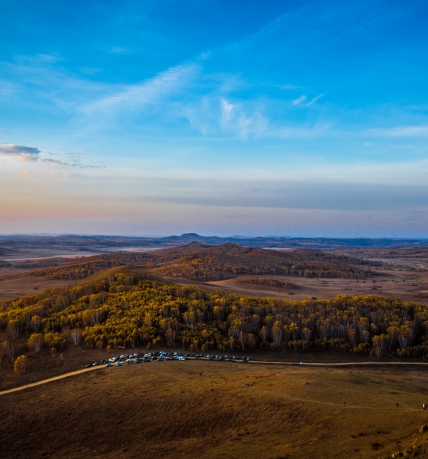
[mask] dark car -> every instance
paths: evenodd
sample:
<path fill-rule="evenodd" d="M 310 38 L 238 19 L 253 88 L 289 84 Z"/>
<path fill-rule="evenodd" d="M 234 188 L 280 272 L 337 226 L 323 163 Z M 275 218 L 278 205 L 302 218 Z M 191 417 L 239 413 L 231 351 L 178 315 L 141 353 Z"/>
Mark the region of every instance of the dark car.
<path fill-rule="evenodd" d="M 88 368 L 94 366 L 90 363 L 88 363 L 88 365 L 87 363 L 85 367 Z"/>

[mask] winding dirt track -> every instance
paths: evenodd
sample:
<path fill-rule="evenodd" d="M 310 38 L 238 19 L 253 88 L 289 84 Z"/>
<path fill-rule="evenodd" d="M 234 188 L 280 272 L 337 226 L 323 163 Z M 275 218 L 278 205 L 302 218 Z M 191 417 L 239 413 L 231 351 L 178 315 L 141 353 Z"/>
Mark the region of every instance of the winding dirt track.
<path fill-rule="evenodd" d="M 305 367 L 329 367 L 352 366 L 394 366 L 398 365 L 417 366 L 428 366 L 428 362 L 343 362 L 339 363 L 305 363 Z M 6 390 L 0 392 L 0 395 L 3 395 L 23 390 L 51 382 L 56 381 L 81 374 L 105 368 L 104 364 L 71 372 L 25 385 Z M 251 361 L 246 364 L 256 365 L 259 364 L 263 365 L 300 366 L 300 364 L 292 362 L 281 362 L 259 361 Z M 238 364 L 243 362 L 234 362 Z"/>
<path fill-rule="evenodd" d="M 94 367 L 86 368 L 79 370 L 75 371 L 64 374 L 50 378 L 42 380 L 29 384 L 2 391 L 1 390 L 0 395 L 4 395 L 6 394 L 15 392 L 29 388 L 41 385 L 66 378 L 84 373 L 96 370 L 102 368 L 106 368 L 103 366 L 98 366 Z"/>

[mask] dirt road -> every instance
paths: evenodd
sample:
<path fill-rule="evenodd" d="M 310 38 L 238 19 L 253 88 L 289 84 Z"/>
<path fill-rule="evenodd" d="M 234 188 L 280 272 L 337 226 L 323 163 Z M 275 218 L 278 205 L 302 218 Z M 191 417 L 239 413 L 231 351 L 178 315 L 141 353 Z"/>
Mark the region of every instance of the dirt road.
<path fill-rule="evenodd" d="M 271 365 L 290 366 L 323 367 L 357 366 L 400 366 L 404 365 L 411 366 L 428 366 L 428 362 L 352 362 L 330 363 L 305 363 L 304 365 L 293 362 L 281 362 L 259 361 L 251 361 L 246 363 L 246 365 Z M 2 391 L 1 390 L 0 395 L 4 395 L 51 382 L 88 372 L 94 371 L 105 367 L 104 365 L 100 365 L 75 371 L 29 384 Z M 241 363 L 243 362 L 237 361 L 236 363 Z M 212 361 L 208 360 L 203 360 L 206 361 Z"/>
<path fill-rule="evenodd" d="M 96 366 L 94 367 L 86 368 L 57 376 L 25 385 L 6 390 L 0 392 L 0 395 L 2 395 L 15 392 L 29 388 L 37 386 L 66 378 L 84 373 L 93 371 L 98 369 L 105 368 L 104 366 Z"/>

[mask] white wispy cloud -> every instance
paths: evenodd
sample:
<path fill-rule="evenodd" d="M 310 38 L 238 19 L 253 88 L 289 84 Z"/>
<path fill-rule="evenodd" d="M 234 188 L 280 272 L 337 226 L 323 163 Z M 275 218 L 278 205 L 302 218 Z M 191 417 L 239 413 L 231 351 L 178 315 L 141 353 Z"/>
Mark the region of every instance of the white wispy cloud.
<path fill-rule="evenodd" d="M 306 102 L 308 96 L 304 95 L 303 95 L 296 99 L 292 101 L 292 105 L 294 106 L 298 106 L 309 107 L 315 104 L 318 100 L 324 96 L 324 92 L 312 98 L 310 101 Z"/>
<path fill-rule="evenodd" d="M 306 100 L 306 96 L 304 95 L 303 95 L 298 98 L 292 101 L 292 105 L 296 106 L 301 104 Z"/>
<path fill-rule="evenodd" d="M 129 48 L 125 47 L 116 46 L 112 46 L 108 51 L 109 53 L 114 54 L 128 54 L 132 51 Z"/>
<path fill-rule="evenodd" d="M 305 139 L 317 137 L 328 134 L 331 129 L 333 125 L 332 123 L 317 123 L 311 126 L 305 125 L 284 126 L 286 127 L 273 128 L 269 133 L 271 136 L 286 139 L 297 138 L 301 138 Z"/>
<path fill-rule="evenodd" d="M 248 111 L 243 105 L 229 102 L 225 99 L 221 99 L 221 116 L 220 125 L 225 132 L 236 132 L 241 138 L 254 137 L 259 137 L 267 128 L 269 123 L 265 116 L 258 110 Z"/>
<path fill-rule="evenodd" d="M 68 168 L 89 169 L 102 169 L 106 168 L 104 166 L 94 165 L 86 165 L 79 162 L 67 162 L 59 160 L 48 158 L 46 159 L 42 159 L 41 162 L 43 163 L 61 168 Z"/>
<path fill-rule="evenodd" d="M 321 98 L 326 94 L 323 93 L 321 94 L 320 94 L 316 96 L 307 103 L 306 106 L 310 106 L 314 104 Z"/>
<path fill-rule="evenodd" d="M 302 86 L 300 86 L 293 84 L 283 84 L 281 85 L 276 85 L 278 88 L 288 90 L 296 90 L 303 89 Z"/>
<path fill-rule="evenodd" d="M 17 89 L 16 84 L 10 81 L 4 80 L 0 80 L 0 97 L 8 97 L 17 92 Z"/>
<path fill-rule="evenodd" d="M 369 135 L 377 137 L 389 137 L 393 138 L 406 137 L 428 137 L 428 125 L 414 125 L 412 126 L 398 126 L 387 128 L 376 128 L 367 130 L 366 133 Z"/>
<path fill-rule="evenodd" d="M 136 108 L 141 108 L 145 105 L 159 103 L 162 97 L 175 93 L 181 90 L 191 81 L 195 78 L 199 70 L 199 65 L 192 63 L 177 65 L 153 77 L 138 84 L 129 85 L 115 90 L 110 94 L 83 106 L 83 110 L 88 114 L 98 113 L 105 114 L 112 114 L 112 112 Z"/>

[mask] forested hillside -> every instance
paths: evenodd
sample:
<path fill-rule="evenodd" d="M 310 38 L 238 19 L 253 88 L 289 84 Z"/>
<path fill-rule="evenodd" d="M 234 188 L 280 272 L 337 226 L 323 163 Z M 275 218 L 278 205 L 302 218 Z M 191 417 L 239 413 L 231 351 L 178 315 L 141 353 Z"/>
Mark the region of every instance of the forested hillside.
<path fill-rule="evenodd" d="M 358 279 L 375 276 L 376 272 L 372 271 L 368 265 L 378 265 L 360 259 L 337 255 L 322 251 L 310 250 L 281 251 L 252 248 L 245 248 L 228 243 L 221 246 L 208 247 L 204 246 L 177 259 L 166 261 L 163 266 L 154 270 L 158 274 L 165 277 L 178 277 L 198 281 L 215 281 L 233 278 L 247 274 L 270 274 L 309 277 L 332 278 L 354 278 Z"/>
<path fill-rule="evenodd" d="M 234 278 L 246 274 L 271 274 L 306 277 L 333 278 L 351 278 L 358 279 L 370 277 L 378 274 L 370 268 L 380 264 L 356 258 L 338 255 L 322 251 L 301 249 L 290 251 L 282 251 L 240 247 L 229 243 L 219 246 L 209 246 L 197 243 L 192 243 L 184 246 L 142 253 L 135 252 L 106 254 L 88 258 L 81 261 L 63 266 L 47 267 L 30 271 L 29 275 L 65 280 L 80 280 L 107 268 L 129 264 L 149 270 L 163 277 L 178 277 L 198 281 L 215 281 Z"/>
<path fill-rule="evenodd" d="M 84 279 L 98 272 L 112 267 L 119 266 L 124 264 L 120 259 L 116 260 L 106 259 L 99 259 L 90 259 L 83 262 L 74 263 L 69 265 L 63 266 L 50 267 L 29 271 L 28 275 L 39 277 L 45 277 L 49 279 L 74 280 L 79 280 Z"/>
<path fill-rule="evenodd" d="M 332 300 L 297 301 L 291 302 L 273 299 L 242 297 L 217 290 L 207 291 L 192 286 L 182 287 L 155 279 L 151 275 L 130 267 L 119 267 L 97 274 L 73 287 L 61 289 L 51 289 L 14 301 L 3 306 L 0 313 L 1 347 L 2 353 L 13 357 L 16 340 L 25 335 L 28 339 L 28 348 L 37 351 L 43 346 L 60 350 L 72 345 L 103 348 L 115 348 L 119 345 L 131 347 L 142 345 L 149 347 L 161 345 L 203 351 L 227 351 L 259 349 L 307 351 L 312 350 L 332 350 L 345 352 L 368 353 L 373 352 L 379 355 L 386 352 L 401 356 L 428 356 L 427 330 L 428 326 L 428 311 L 425 306 L 397 299 L 372 296 L 360 297 L 339 296 Z"/>

